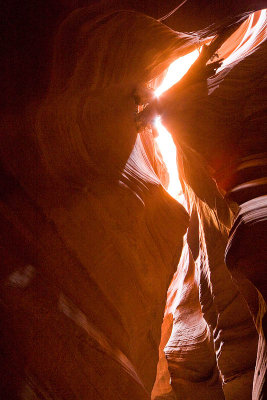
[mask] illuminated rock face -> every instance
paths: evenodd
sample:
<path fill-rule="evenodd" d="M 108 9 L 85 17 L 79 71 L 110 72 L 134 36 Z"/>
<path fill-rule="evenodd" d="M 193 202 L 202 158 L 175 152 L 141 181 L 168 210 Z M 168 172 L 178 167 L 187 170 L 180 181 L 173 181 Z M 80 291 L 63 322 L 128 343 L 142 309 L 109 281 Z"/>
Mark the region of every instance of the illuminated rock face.
<path fill-rule="evenodd" d="M 266 262 L 266 238 L 263 233 L 266 229 L 266 200 L 265 155 L 260 149 L 266 149 L 266 139 L 261 122 L 265 119 L 262 107 L 263 95 L 261 88 L 266 86 L 263 69 L 266 50 L 266 42 L 255 52 L 250 54 L 232 69 L 220 84 L 219 88 L 206 95 L 204 86 L 200 84 L 184 90 L 182 100 L 178 87 L 166 93 L 163 103 L 170 104 L 167 108 L 163 107 L 162 121 L 173 134 L 177 144 L 181 147 L 180 155 L 184 173 L 184 179 L 190 187 L 189 194 L 189 201 L 196 204 L 200 227 L 199 246 L 204 248 L 205 257 L 201 267 L 201 271 L 208 265 L 208 280 L 204 285 L 209 286 L 216 313 L 216 324 L 208 315 L 204 318 L 212 326 L 218 367 L 223 379 L 223 387 L 225 398 L 251 398 L 251 389 L 255 354 L 252 349 L 253 330 L 246 311 L 235 294 L 236 290 L 233 283 L 221 283 L 228 275 L 223 261 L 225 244 L 218 247 L 220 233 L 226 230 L 221 239 L 226 242 L 228 228 L 232 225 L 227 220 L 226 206 L 213 184 L 207 171 L 212 171 L 212 175 L 221 191 L 225 193 L 227 198 L 240 204 L 240 210 L 231 229 L 225 255 L 226 264 L 246 301 L 253 316 L 258 334 L 258 350 L 252 392 L 252 398 L 262 398 L 264 391 L 264 377 L 266 373 L 266 347 L 264 335 L 264 322 L 266 291 L 266 280 L 264 271 Z M 237 336 L 241 340 L 235 346 L 236 355 L 234 363 L 224 361 L 229 353 L 228 347 L 233 350 L 232 340 L 234 344 Z M 221 316 L 224 321 L 222 335 L 217 333 L 221 317 L 220 305 L 222 300 L 227 305 Z M 231 327 L 231 333 L 224 342 L 224 346 L 218 346 L 229 323 Z M 220 78 L 220 73 L 210 82 L 211 88 Z M 218 221 L 213 227 L 212 215 L 215 211 Z M 266 19 L 265 24 L 259 35 L 266 35 Z M 250 356 L 245 350 L 251 342 L 251 351 Z M 217 285 L 224 288 L 224 293 L 217 292 Z M 200 293 L 205 293 L 200 279 Z M 229 307 L 225 297 L 227 292 L 229 296 Z M 244 338 L 240 332 L 240 326 L 243 326 Z M 234 303 L 230 302 L 231 295 L 236 299 Z M 235 318 L 238 309 L 240 321 Z M 243 373 L 237 373 L 241 368 L 243 364 Z M 192 189 L 194 193 L 193 200 L 190 193 Z M 242 392 L 241 386 L 248 388 Z M 204 300 L 200 296 L 200 304 Z M 248 358 L 243 357 L 245 351 Z M 259 291 L 259 297 L 256 291 L 256 287 Z M 242 307 L 244 311 L 243 317 L 241 311 Z M 169 357 L 167 344 L 166 350 Z"/>
<path fill-rule="evenodd" d="M 172 133 L 179 152 L 180 175 L 188 203 L 188 212 L 164 191 L 157 174 L 166 182 L 166 173 L 155 151 L 152 135 L 145 132 L 137 134 L 135 98 L 144 93 L 144 84 L 161 74 L 172 61 L 194 50 L 197 41 L 195 36 L 177 34 L 151 18 L 131 12 L 116 12 L 100 18 L 86 8 L 75 12 L 64 22 L 56 39 L 55 62 L 49 93 L 32 115 L 32 126 L 25 117 L 21 126 L 14 126 L 14 114 L 4 124 L 12 133 L 1 135 L 2 185 L 5 189 L 0 204 L 2 239 L 1 304 L 4 322 L 1 327 L 1 363 L 3 367 L 1 399 L 133 399 L 157 399 L 262 399 L 266 358 L 263 319 L 265 311 L 266 289 L 264 278 L 264 240 L 261 234 L 266 220 L 263 173 L 265 159 L 263 155 L 262 100 L 264 46 L 237 65 L 214 92 L 208 97 L 206 80 L 191 86 L 190 91 L 166 93 L 162 121 Z M 227 202 L 218 190 L 214 178 L 221 191 L 227 191 L 241 207 L 235 223 L 236 206 Z M 239 186 L 257 178 L 253 185 Z M 160 330 L 165 307 L 165 311 L 160 344 Z M 183 237 L 189 226 L 184 245 Z"/>
<path fill-rule="evenodd" d="M 4 375 L 1 385 L 1 398 L 27 398 L 116 399 L 121 398 L 148 399 L 155 380 L 161 324 L 164 311 L 167 290 L 178 263 L 189 218 L 186 210 L 164 190 L 152 167 L 156 157 L 152 141 L 136 134 L 134 93 L 159 68 L 160 73 L 167 65 L 167 60 L 177 56 L 176 44 L 181 42 L 173 32 L 147 17 L 127 12 L 115 13 L 97 22 L 86 10 L 80 10 L 64 23 L 57 38 L 57 55 L 50 91 L 35 116 L 36 141 L 29 139 L 30 145 L 20 149 L 5 145 L 9 161 L 12 152 L 28 154 L 23 169 L 11 162 L 5 166 L 15 170 L 23 188 L 16 181 L 1 202 L 1 224 L 7 235 L 2 240 L 2 256 L 6 263 L 3 269 L 1 298 L 4 305 L 4 327 L 2 336 Z M 142 59 L 136 58 L 137 48 L 131 44 L 142 41 L 143 33 L 148 25 L 152 30 Z M 118 32 L 127 28 L 130 34 L 124 40 L 125 50 L 118 41 Z M 149 45 L 156 35 L 158 48 L 151 52 Z M 74 57 L 68 63 L 65 42 Z M 165 37 L 170 38 L 170 48 L 165 47 Z M 91 24 L 95 24 L 95 36 L 91 31 Z M 113 55 L 109 44 L 113 39 Z M 124 58 L 127 54 L 135 64 Z M 35 146 L 40 154 L 32 150 Z"/>

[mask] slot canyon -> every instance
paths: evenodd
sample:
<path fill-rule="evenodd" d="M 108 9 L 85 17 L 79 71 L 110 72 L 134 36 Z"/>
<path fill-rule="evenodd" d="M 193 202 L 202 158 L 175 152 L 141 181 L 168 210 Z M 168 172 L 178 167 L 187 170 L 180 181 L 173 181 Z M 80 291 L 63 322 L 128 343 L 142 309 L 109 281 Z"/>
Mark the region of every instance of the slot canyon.
<path fill-rule="evenodd" d="M 266 370 L 267 232 L 267 167 L 266 102 L 267 2 L 260 0 L 39 0 L 23 2 L 12 0 L 3 4 L 1 94 L 0 169 L 0 250 L 2 266 L 0 270 L 0 400 L 267 400 Z"/>

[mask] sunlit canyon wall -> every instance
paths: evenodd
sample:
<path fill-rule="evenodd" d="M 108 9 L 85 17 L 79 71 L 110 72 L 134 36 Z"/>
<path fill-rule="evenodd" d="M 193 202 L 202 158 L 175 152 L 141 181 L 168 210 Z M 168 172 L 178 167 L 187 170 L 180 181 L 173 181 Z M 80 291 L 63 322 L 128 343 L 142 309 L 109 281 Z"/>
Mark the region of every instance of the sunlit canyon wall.
<path fill-rule="evenodd" d="M 1 145 L 1 357 L 1 399 L 106 399 L 236 399 L 263 399 L 266 357 L 264 317 L 266 304 L 266 238 L 263 233 L 266 228 L 266 145 L 264 131 L 264 99 L 266 84 L 263 61 L 266 57 L 265 20 L 257 36 L 262 42 L 238 57 L 236 62 L 208 77 L 204 64 L 196 63 L 180 82 L 156 100 L 152 90 L 164 77 L 166 69 L 175 60 L 195 50 L 221 32 L 225 36 L 217 56 L 226 58 L 227 51 L 233 51 L 233 42 L 226 42 L 227 37 L 236 34 L 234 42 L 238 41 L 237 29 L 259 5 L 247 2 L 236 2 L 234 9 L 226 3 L 223 10 L 215 4 L 212 19 L 206 6 L 200 9 L 193 0 L 162 22 L 153 19 L 166 14 L 177 5 L 170 2 L 169 8 L 159 2 L 145 6 L 124 3 L 118 7 L 136 11 L 111 11 L 111 4 L 76 10 L 61 23 L 56 35 L 50 83 L 39 98 L 19 99 L 23 107 L 8 107 L 2 116 Z M 153 121 L 159 113 L 163 124 L 172 134 L 177 150 L 180 181 L 187 210 L 167 192 L 170 177 L 155 140 L 156 132 Z M 143 108 L 147 104 L 156 104 L 149 113 Z M 151 17 L 135 12 L 145 12 Z"/>

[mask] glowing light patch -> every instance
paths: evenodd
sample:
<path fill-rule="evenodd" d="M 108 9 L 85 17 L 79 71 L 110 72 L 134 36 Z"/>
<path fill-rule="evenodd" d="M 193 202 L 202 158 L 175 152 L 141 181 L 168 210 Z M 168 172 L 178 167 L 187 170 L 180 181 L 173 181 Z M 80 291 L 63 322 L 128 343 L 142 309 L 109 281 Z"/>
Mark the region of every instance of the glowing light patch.
<path fill-rule="evenodd" d="M 155 95 L 158 97 L 164 92 L 171 87 L 176 83 L 184 76 L 191 66 L 196 60 L 200 54 L 200 50 L 196 50 L 184 56 L 179 58 L 172 63 L 169 67 L 166 75 L 162 83 L 155 91 Z"/>
<path fill-rule="evenodd" d="M 219 57 L 225 58 L 221 66 L 217 71 L 218 72 L 230 64 L 238 60 L 266 38 L 266 30 L 264 30 L 266 23 L 267 9 L 253 13 L 225 43 L 221 48 L 219 52 Z M 157 143 L 169 175 L 169 184 L 167 190 L 170 195 L 186 206 L 185 199 L 183 195 L 177 167 L 176 156 L 176 148 L 171 135 L 161 123 L 160 116 L 155 119 L 155 125 L 159 136 L 155 139 Z M 200 48 L 174 61 L 169 67 L 166 75 L 162 83 L 155 91 L 155 96 L 159 97 L 164 92 L 178 82 L 187 72 L 192 65 L 197 59 L 202 48 Z"/>
<path fill-rule="evenodd" d="M 237 32 L 232 35 L 225 43 L 221 48 L 219 52 L 219 56 L 225 58 L 221 66 L 217 71 L 218 72 L 223 69 L 228 65 L 231 64 L 240 59 L 245 55 L 249 53 L 251 49 L 252 49 L 266 39 L 266 29 L 264 29 L 266 24 L 267 10 L 263 9 L 250 15 L 248 19 L 241 25 Z M 244 36 L 239 41 L 238 45 L 233 48 L 231 45 L 231 41 L 240 33 Z M 224 52 L 227 52 L 227 48 L 232 48 L 230 53 L 226 58 Z"/>
<path fill-rule="evenodd" d="M 171 135 L 163 125 L 162 125 L 160 116 L 157 116 L 154 123 L 158 133 L 158 137 L 154 138 L 158 146 L 169 175 L 169 184 L 167 190 L 168 193 L 186 207 L 186 201 L 184 197 L 179 177 L 177 165 L 177 150 Z M 186 73 L 199 56 L 201 49 L 200 50 L 196 50 L 174 61 L 170 66 L 162 83 L 155 91 L 155 95 L 158 97 L 164 92 L 180 80 Z"/>
<path fill-rule="evenodd" d="M 173 139 L 171 135 L 163 125 L 162 125 L 160 116 L 156 117 L 156 118 L 154 123 L 158 133 L 158 135 L 155 140 L 160 150 L 162 157 L 167 169 L 169 176 L 169 184 L 167 190 L 169 194 L 180 202 L 184 204 L 184 198 L 182 188 L 180 183 L 176 159 L 177 153 L 176 147 L 174 143 Z"/>

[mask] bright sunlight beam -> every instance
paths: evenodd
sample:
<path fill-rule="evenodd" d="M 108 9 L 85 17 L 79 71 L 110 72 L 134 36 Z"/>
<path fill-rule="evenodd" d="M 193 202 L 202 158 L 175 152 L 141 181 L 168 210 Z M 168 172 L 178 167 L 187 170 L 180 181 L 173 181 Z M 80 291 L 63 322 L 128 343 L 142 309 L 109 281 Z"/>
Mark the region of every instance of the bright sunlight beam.
<path fill-rule="evenodd" d="M 158 97 L 164 92 L 180 80 L 186 73 L 199 56 L 200 52 L 197 48 L 196 50 L 184 56 L 179 58 L 172 63 L 169 67 L 166 75 L 162 83 L 155 91 L 155 95 Z"/>
<path fill-rule="evenodd" d="M 171 135 L 163 125 L 162 126 L 160 115 L 155 119 L 154 123 L 158 133 L 158 135 L 155 139 L 158 146 L 169 175 L 169 183 L 167 191 L 171 196 L 177 200 L 182 203 L 184 202 L 184 198 L 182 189 L 179 178 L 176 159 L 177 151 L 173 139 Z"/>
<path fill-rule="evenodd" d="M 169 177 L 169 183 L 167 191 L 170 195 L 186 207 L 186 203 L 179 178 L 177 163 L 177 151 L 172 136 L 162 124 L 160 116 L 157 116 L 154 122 L 158 135 L 155 139 L 158 146 L 167 170 Z M 155 91 L 155 95 L 158 97 L 164 92 L 180 80 L 186 73 L 199 56 L 200 51 L 198 49 L 174 61 L 169 67 L 166 75 L 162 83 Z"/>
<path fill-rule="evenodd" d="M 267 13 L 265 9 L 252 14 L 240 27 L 225 43 L 219 51 L 219 56 L 224 58 L 222 65 L 217 71 L 218 72 L 230 64 L 237 60 L 244 54 L 248 52 L 266 38 L 266 28 L 265 31 Z M 169 183 L 167 192 L 186 207 L 186 203 L 183 194 L 178 172 L 176 157 L 177 157 L 177 151 L 171 135 L 162 124 L 159 115 L 154 122 L 158 135 L 155 139 L 160 151 L 169 175 Z M 170 65 L 161 85 L 155 90 L 155 94 L 158 98 L 164 92 L 178 82 L 184 76 L 191 66 L 197 59 L 202 48 L 200 48 L 176 60 Z M 233 44 L 229 45 L 231 41 Z"/>

